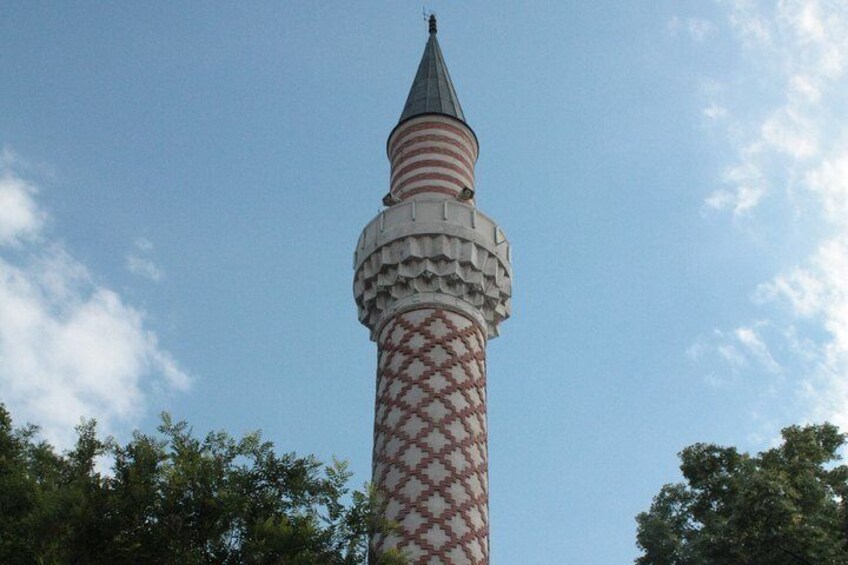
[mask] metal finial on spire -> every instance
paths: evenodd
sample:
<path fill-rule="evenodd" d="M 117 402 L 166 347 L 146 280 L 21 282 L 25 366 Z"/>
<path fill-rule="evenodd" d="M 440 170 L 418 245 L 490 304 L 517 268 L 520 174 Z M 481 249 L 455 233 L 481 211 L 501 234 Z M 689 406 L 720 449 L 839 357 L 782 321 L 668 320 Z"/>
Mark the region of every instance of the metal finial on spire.
<path fill-rule="evenodd" d="M 428 20 L 429 28 L 429 34 L 433 34 L 437 33 L 437 26 L 435 14 L 431 13 Z"/>

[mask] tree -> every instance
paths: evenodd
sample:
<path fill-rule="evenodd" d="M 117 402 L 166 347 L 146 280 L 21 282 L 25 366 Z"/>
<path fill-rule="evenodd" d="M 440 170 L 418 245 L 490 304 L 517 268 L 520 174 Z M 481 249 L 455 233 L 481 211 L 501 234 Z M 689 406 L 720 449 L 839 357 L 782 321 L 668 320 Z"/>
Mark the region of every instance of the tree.
<path fill-rule="evenodd" d="M 343 461 L 325 465 L 314 458 L 275 454 L 272 444 L 255 432 L 237 440 L 224 432 L 211 433 L 199 440 L 187 425 L 164 415 L 157 437 L 136 432 L 126 445 L 98 438 L 94 420 L 79 425 L 75 449 L 58 456 L 49 444 L 37 441 L 37 428 L 14 429 L 8 411 L 0 403 L 0 563 L 52 563 L 120 564 L 124 563 L 350 565 L 364 563 L 370 533 L 392 529 L 378 518 L 376 497 L 367 491 L 350 491 L 347 485 L 351 475 Z M 401 556 L 392 553 L 377 560 L 384 565 L 403 564 Z M 103 474 L 98 470 L 104 458 L 111 461 L 111 471 Z"/>
<path fill-rule="evenodd" d="M 847 438 L 832 424 L 786 427 L 782 432 L 783 444 L 754 456 L 739 452 L 734 448 L 699 443 L 686 448 L 680 454 L 684 483 L 665 485 L 654 499 L 649 511 L 638 515 L 637 544 L 645 553 L 635 561 L 639 565 L 830 565 L 848 563 L 848 466 L 835 464 L 840 458 L 838 451 Z"/>

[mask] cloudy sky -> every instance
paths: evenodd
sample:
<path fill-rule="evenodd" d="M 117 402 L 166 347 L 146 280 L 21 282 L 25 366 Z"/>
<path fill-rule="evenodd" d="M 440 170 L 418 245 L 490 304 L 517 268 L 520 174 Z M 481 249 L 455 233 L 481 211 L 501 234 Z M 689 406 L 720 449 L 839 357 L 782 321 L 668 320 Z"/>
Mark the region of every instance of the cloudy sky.
<path fill-rule="evenodd" d="M 501 223 L 514 245 L 515 311 L 489 349 L 492 562 L 625 564 L 636 556 L 634 514 L 645 509 L 662 484 L 679 478 L 675 453 L 694 441 L 712 441 L 757 450 L 770 446 L 786 424 L 831 420 L 848 431 L 848 4 L 843 0 L 531 3 L 522 8 L 503 2 L 427 3 L 439 17 L 440 41 L 465 112 L 482 145 L 477 168 L 479 207 Z M 360 229 L 378 210 L 389 181 L 384 141 L 397 120 L 426 40 L 426 26 L 417 3 L 203 3 L 88 4 L 8 2 L 0 7 L 0 394 L 16 421 L 40 424 L 45 438 L 65 449 L 81 416 L 97 418 L 104 431 L 125 439 L 134 427 L 152 432 L 162 409 L 189 420 L 197 430 L 262 431 L 282 449 L 349 459 L 357 485 L 369 479 L 376 350 L 357 320 L 351 289 L 351 255 Z"/>

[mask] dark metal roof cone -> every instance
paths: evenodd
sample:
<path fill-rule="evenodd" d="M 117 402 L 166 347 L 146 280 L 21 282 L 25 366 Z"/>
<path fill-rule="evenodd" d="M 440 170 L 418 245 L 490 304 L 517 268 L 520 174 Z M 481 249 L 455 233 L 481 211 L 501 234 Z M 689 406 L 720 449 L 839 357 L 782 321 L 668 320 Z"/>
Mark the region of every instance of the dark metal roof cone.
<path fill-rule="evenodd" d="M 402 122 L 417 115 L 433 113 L 447 115 L 465 121 L 461 107 L 436 37 L 436 24 L 435 17 L 431 15 L 429 21 L 429 37 L 420 63 L 401 116 L 398 122 Z"/>

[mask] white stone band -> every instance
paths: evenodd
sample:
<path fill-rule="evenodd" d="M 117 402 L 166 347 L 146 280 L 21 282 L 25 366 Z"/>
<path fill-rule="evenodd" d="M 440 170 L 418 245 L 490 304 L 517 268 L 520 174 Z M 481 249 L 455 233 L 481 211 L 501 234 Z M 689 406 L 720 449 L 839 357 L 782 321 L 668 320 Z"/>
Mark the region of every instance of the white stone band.
<path fill-rule="evenodd" d="M 511 314 L 511 272 L 509 243 L 497 224 L 471 206 L 455 201 L 405 201 L 382 212 L 363 230 L 354 258 L 354 294 L 359 310 L 359 320 L 372 330 L 372 340 L 391 315 L 411 309 L 410 305 L 444 307 L 463 313 L 480 324 L 488 338 L 497 337 L 499 323 Z"/>

